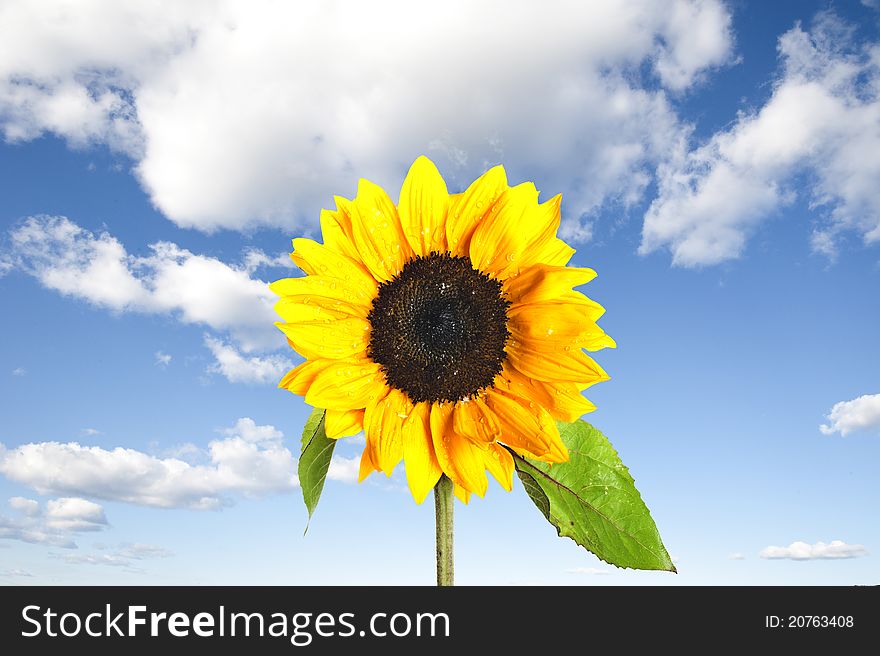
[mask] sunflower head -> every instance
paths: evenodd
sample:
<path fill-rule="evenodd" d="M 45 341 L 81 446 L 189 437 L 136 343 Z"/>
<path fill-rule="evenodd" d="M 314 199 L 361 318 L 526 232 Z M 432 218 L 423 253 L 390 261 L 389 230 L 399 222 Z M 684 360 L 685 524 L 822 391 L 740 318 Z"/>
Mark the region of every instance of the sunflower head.
<path fill-rule="evenodd" d="M 361 179 L 354 201 L 336 197 L 336 210 L 321 213 L 323 244 L 307 239 L 294 239 L 292 259 L 307 275 L 277 281 L 270 286 L 280 298 L 275 307 L 283 322 L 276 323 L 305 362 L 288 372 L 278 385 L 304 397 L 307 403 L 326 410 L 325 426 L 328 437 L 341 438 L 364 431 L 367 440 L 360 464 L 360 479 L 379 469 L 389 476 L 402 459 L 413 498 L 420 504 L 444 473 L 454 482 L 457 496 L 467 502 L 470 493 L 485 494 L 488 470 L 506 490 L 512 489 L 513 460 L 510 452 L 551 463 L 569 459 L 554 420 L 572 421 L 596 408 L 580 392 L 609 376 L 585 352 L 615 345 L 596 323 L 604 308 L 572 288 L 593 279 L 595 271 L 565 266 L 575 251 L 555 236 L 560 223 L 560 195 L 538 204 L 538 192 L 532 182 L 509 187 L 502 166 L 491 168 L 460 194 L 451 194 L 432 161 L 420 156 L 409 170 L 396 205 L 380 187 Z"/>

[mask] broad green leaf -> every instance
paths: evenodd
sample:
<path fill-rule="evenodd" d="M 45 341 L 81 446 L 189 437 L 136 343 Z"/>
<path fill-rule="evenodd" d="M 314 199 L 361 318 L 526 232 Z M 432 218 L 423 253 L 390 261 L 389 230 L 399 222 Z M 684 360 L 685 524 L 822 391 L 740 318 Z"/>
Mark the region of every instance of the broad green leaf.
<path fill-rule="evenodd" d="M 326 478 L 336 441 L 328 438 L 325 432 L 325 409 L 314 408 L 303 429 L 301 454 L 298 465 L 299 482 L 310 519 L 319 501 Z"/>
<path fill-rule="evenodd" d="M 573 423 L 558 422 L 561 437 L 569 451 L 570 459 L 567 463 L 550 464 L 522 457 L 512 452 L 517 472 L 528 495 L 561 536 L 570 538 L 608 563 L 625 568 L 676 571 L 647 508 L 635 486 L 634 480 L 607 438 L 598 430 L 580 419 Z"/>

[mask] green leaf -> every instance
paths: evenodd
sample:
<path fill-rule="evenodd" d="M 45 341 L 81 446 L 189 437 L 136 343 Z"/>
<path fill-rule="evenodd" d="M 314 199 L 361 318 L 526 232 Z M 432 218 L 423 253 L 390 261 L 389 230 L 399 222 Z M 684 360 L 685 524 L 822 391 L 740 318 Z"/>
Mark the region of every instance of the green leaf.
<path fill-rule="evenodd" d="M 310 520 L 320 498 L 326 478 L 336 441 L 327 437 L 325 430 L 325 409 L 314 408 L 303 429 L 301 454 L 298 465 L 298 475 L 304 501 L 307 508 Z"/>
<path fill-rule="evenodd" d="M 570 460 L 564 463 L 550 464 L 522 457 L 512 452 L 517 473 L 528 495 L 562 537 L 568 537 L 610 564 L 625 568 L 676 571 L 647 508 L 635 486 L 634 480 L 607 438 L 598 430 L 580 419 L 573 423 L 558 422 L 561 438 L 569 450 Z"/>

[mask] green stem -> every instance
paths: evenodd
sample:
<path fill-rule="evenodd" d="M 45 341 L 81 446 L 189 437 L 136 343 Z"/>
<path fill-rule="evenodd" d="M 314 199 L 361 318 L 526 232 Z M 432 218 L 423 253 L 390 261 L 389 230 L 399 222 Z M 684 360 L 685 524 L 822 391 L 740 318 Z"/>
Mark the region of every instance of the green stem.
<path fill-rule="evenodd" d="M 453 545 L 453 516 L 454 504 L 453 483 L 444 473 L 439 480 L 434 489 L 436 520 L 436 542 L 437 586 L 454 586 Z"/>

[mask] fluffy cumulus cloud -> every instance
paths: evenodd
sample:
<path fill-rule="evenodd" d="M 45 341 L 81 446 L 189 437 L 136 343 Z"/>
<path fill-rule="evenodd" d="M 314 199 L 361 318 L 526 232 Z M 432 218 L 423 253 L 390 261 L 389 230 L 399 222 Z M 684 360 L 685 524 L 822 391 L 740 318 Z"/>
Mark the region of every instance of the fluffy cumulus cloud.
<path fill-rule="evenodd" d="M 85 499 L 66 497 L 47 501 L 46 518 L 46 524 L 51 528 L 68 531 L 91 531 L 100 530 L 108 524 L 103 509 L 100 505 Z"/>
<path fill-rule="evenodd" d="M 210 368 L 210 372 L 219 373 L 232 383 L 270 383 L 277 382 L 286 370 L 291 368 L 291 363 L 285 356 L 275 355 L 247 355 L 242 353 L 232 345 L 227 343 L 220 339 L 206 335 L 203 341 L 214 356 L 215 362 Z"/>
<path fill-rule="evenodd" d="M 46 287 L 62 294 L 85 300 L 97 306 L 120 312 L 174 313 L 182 322 L 209 326 L 215 330 L 228 331 L 247 349 L 278 345 L 280 339 L 272 324 L 276 317 L 271 307 L 277 298 L 268 289 L 265 281 L 250 277 L 245 268 L 229 265 L 215 258 L 196 254 L 167 241 L 151 244 L 149 254 L 141 256 L 130 255 L 121 242 L 108 233 L 94 234 L 64 216 L 35 216 L 28 218 L 10 231 L 3 257 L 15 267 L 35 277 Z"/>
<path fill-rule="evenodd" d="M 21 497 L 13 497 L 8 500 L 8 504 L 10 507 L 26 516 L 32 517 L 40 514 L 40 507 L 38 501 Z"/>
<path fill-rule="evenodd" d="M 880 43 L 856 44 L 853 28 L 828 12 L 818 15 L 809 31 L 798 25 L 781 36 L 778 43 L 781 71 L 768 101 L 756 111 L 742 113 L 734 124 L 693 149 L 682 139 L 673 157 L 658 167 L 659 194 L 645 215 L 641 250 L 644 254 L 664 247 L 670 249 L 675 264 L 683 266 L 711 265 L 739 256 L 760 224 L 795 199 L 795 185 L 805 174 L 809 181 L 809 201 L 821 220 L 813 229 L 810 241 L 814 250 L 834 258 L 842 235 L 852 231 L 868 245 L 880 241 L 880 98 Z"/>
<path fill-rule="evenodd" d="M 855 431 L 871 431 L 880 432 L 880 394 L 864 395 L 851 400 L 835 403 L 827 417 L 828 423 L 820 425 L 821 432 L 827 435 L 838 433 L 843 436 Z"/>
<path fill-rule="evenodd" d="M 19 515 L 15 517 L 0 515 L 0 539 L 8 539 L 63 548 L 77 548 L 72 533 L 104 530 L 109 525 L 103 509 L 99 504 L 81 498 L 67 497 L 48 500 L 43 507 L 37 500 L 20 497 L 13 497 L 8 500 L 8 505 Z"/>
<path fill-rule="evenodd" d="M 0 540 L 7 539 L 20 541 L 32 544 L 39 544 L 61 548 L 77 548 L 75 540 L 68 534 L 50 530 L 37 522 L 18 519 L 0 515 Z"/>
<path fill-rule="evenodd" d="M 350 483 L 358 481 L 360 462 L 360 456 L 348 457 L 337 455 L 333 455 L 327 474 L 327 479 Z"/>
<path fill-rule="evenodd" d="M 296 461 L 292 453 L 284 446 L 282 433 L 270 425 L 259 425 L 250 418 L 242 418 L 232 428 L 221 430 L 222 438 L 210 441 L 207 448 L 188 458 L 205 462 L 189 462 L 176 457 L 158 457 L 133 449 L 118 447 L 112 450 L 70 442 L 66 443 L 54 442 L 31 443 L 8 449 L 0 443 L 0 472 L 9 479 L 29 486 L 42 494 L 66 494 L 163 508 L 218 509 L 233 502 L 239 496 L 253 497 L 287 492 L 297 485 Z M 328 478 L 350 482 L 357 480 L 357 468 L 347 459 L 336 456 Z M 58 521 L 65 521 L 60 508 L 56 513 Z"/>
<path fill-rule="evenodd" d="M 642 197 L 654 165 L 677 139 L 682 127 L 668 99 L 694 85 L 706 71 L 729 62 L 732 45 L 729 13 L 721 0 L 609 0 L 581 3 L 553 0 L 538 7 L 528 3 L 451 1 L 430 11 L 403 1 L 286 3 L 276 0 L 243 3 L 163 1 L 131 5 L 105 0 L 52 0 L 38 4 L 6 3 L 0 8 L 0 40 L 9 54 L 0 65 L 0 126 L 7 140 L 20 142 L 50 131 L 76 144 L 103 143 L 132 156 L 137 174 L 156 206 L 178 225 L 208 230 L 266 224 L 292 227 L 330 202 L 331 194 L 355 191 L 355 172 L 395 189 L 406 167 L 420 153 L 430 154 L 457 187 L 495 162 L 529 162 L 514 174 L 534 178 L 545 190 L 567 189 L 568 235 L 586 237 L 590 228 L 578 218 L 608 201 L 632 202 Z"/>
<path fill-rule="evenodd" d="M 799 541 L 794 542 L 787 547 L 769 546 L 763 549 L 759 554 L 761 558 L 770 559 L 812 560 L 817 559 L 846 559 L 864 556 L 868 554 L 866 548 L 859 544 L 848 544 L 839 540 L 834 540 L 829 543 L 819 542 L 812 544 Z"/>
<path fill-rule="evenodd" d="M 238 346 L 215 336 L 206 336 L 204 341 L 216 360 L 209 370 L 222 374 L 231 382 L 263 383 L 276 381 L 292 363 L 281 355 L 255 355 L 251 353 L 285 346 L 283 337 L 273 325 L 277 317 L 271 307 L 277 299 L 263 280 L 253 277 L 253 271 L 262 266 L 292 266 L 289 257 L 270 257 L 259 251 L 248 250 L 241 265 L 230 265 L 212 257 L 195 254 L 169 242 L 152 243 L 148 256 L 130 255 L 121 242 L 108 233 L 94 234 L 64 216 L 36 216 L 28 218 L 9 232 L 1 258 L 11 267 L 31 275 L 47 288 L 117 312 L 170 313 L 184 323 L 203 325 L 230 335 Z M 157 366 L 167 367 L 173 359 L 171 355 L 158 351 L 155 355 Z"/>

